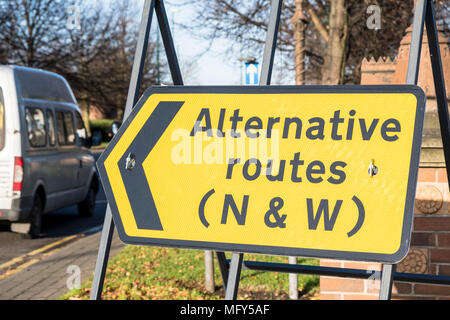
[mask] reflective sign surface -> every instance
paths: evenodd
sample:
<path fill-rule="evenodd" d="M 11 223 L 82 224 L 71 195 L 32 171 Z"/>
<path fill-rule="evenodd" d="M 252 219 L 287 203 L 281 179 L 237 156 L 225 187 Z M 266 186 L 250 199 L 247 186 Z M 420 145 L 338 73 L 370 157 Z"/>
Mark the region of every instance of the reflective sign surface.
<path fill-rule="evenodd" d="M 405 256 L 409 247 L 425 102 L 423 91 L 415 86 L 340 86 L 268 87 L 161 87 L 148 90 L 123 125 L 98 162 L 99 171 L 120 237 L 125 243 L 184 247 L 219 250 L 390 262 L 397 262 Z"/>

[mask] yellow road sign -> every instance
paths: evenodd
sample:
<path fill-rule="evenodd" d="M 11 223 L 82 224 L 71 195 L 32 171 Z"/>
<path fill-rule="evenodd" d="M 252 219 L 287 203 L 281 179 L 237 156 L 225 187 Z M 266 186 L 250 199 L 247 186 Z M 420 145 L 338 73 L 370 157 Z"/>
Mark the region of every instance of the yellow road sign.
<path fill-rule="evenodd" d="M 280 86 L 262 87 L 168 87 L 152 88 L 147 91 L 98 161 L 98 168 L 120 237 L 125 243 L 157 245 L 270 254 L 307 256 L 397 263 L 405 256 L 409 248 L 425 103 L 424 92 L 418 86 Z"/>

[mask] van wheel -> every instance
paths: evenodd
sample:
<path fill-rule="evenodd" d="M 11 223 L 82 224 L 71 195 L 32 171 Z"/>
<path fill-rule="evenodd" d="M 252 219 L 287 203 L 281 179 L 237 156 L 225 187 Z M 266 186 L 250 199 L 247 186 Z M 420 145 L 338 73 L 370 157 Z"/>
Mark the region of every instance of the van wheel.
<path fill-rule="evenodd" d="M 41 232 L 42 224 L 42 219 L 43 205 L 41 197 L 37 194 L 36 193 L 33 203 L 32 209 L 30 215 L 29 229 L 27 233 L 22 233 L 21 236 L 26 239 L 33 239 L 38 238 Z"/>
<path fill-rule="evenodd" d="M 90 217 L 94 214 L 96 198 L 96 189 L 94 183 L 91 183 L 91 184 L 85 199 L 81 202 L 78 205 L 78 212 L 81 217 Z"/>

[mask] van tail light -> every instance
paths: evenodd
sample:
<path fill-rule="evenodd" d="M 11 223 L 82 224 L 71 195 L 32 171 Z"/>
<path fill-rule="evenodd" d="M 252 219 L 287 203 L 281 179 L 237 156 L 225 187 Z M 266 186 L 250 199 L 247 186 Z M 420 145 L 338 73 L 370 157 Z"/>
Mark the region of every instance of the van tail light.
<path fill-rule="evenodd" d="M 15 157 L 14 160 L 14 166 L 13 187 L 13 191 L 21 191 L 22 187 L 23 175 L 23 161 L 22 157 Z"/>

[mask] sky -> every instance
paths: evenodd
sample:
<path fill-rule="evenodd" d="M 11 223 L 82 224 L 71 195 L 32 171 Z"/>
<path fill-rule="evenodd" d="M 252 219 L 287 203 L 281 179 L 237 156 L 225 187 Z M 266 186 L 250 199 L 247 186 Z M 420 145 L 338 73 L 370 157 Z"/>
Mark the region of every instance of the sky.
<path fill-rule="evenodd" d="M 224 52 L 233 44 L 229 40 L 221 39 L 216 39 L 211 47 L 209 41 L 192 35 L 180 26 L 180 24 L 186 24 L 196 16 L 194 5 L 177 6 L 176 4 L 188 2 L 185 0 L 165 0 L 165 6 L 170 24 L 175 46 L 182 71 L 185 85 L 239 85 L 243 84 L 242 76 L 243 62 L 239 60 L 240 56 L 232 57 Z M 292 84 L 281 67 L 277 69 L 277 61 L 280 61 L 281 55 L 276 54 L 272 80 L 272 84 Z M 256 57 L 261 68 L 261 62 L 262 52 L 249 53 L 245 55 Z M 144 0 L 135 0 L 142 11 Z M 156 18 L 152 24 L 152 33 L 156 33 Z M 194 61 L 193 65 L 189 65 L 187 62 L 191 63 Z M 164 57 L 164 49 L 161 56 Z"/>
<path fill-rule="evenodd" d="M 200 39 L 191 35 L 179 25 L 187 22 L 195 17 L 195 9 L 192 5 L 180 7 L 171 5 L 180 1 L 173 0 L 171 1 L 165 1 L 165 6 L 170 24 L 176 50 L 184 78 L 185 85 L 239 85 L 241 72 L 240 68 L 243 64 L 238 61 L 238 56 L 234 61 L 221 52 L 227 45 L 224 40 L 216 40 L 209 49 L 209 41 Z M 156 32 L 156 27 L 152 27 L 152 32 Z M 192 63 L 192 61 L 196 61 L 190 66 L 188 62 Z M 165 53 L 162 49 L 162 55 Z"/>

